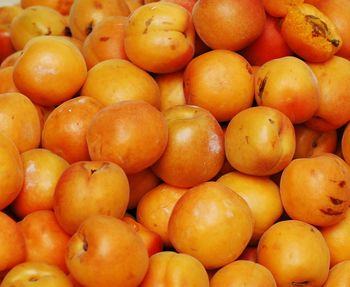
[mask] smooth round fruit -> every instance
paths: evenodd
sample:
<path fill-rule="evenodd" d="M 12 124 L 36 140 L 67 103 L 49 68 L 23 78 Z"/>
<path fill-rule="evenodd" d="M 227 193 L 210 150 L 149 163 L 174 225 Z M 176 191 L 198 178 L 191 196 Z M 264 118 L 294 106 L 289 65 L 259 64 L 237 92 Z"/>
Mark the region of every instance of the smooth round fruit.
<path fill-rule="evenodd" d="M 26 95 L 35 103 L 45 106 L 57 105 L 71 98 L 76 94 L 83 84 L 86 78 L 87 72 L 86 64 L 83 56 L 77 47 L 70 41 L 63 37 L 55 36 L 40 36 L 34 38 L 29 41 L 24 49 L 22 54 L 15 64 L 13 76 L 15 84 L 19 91 Z"/>
<path fill-rule="evenodd" d="M 126 30 L 124 45 L 125 51 L 129 60 L 144 70 L 155 73 L 168 73 L 178 71 L 185 67 L 192 58 L 194 54 L 195 44 L 195 33 L 190 12 L 183 7 L 179 5 L 163 1 L 145 4 L 137 9 L 130 15 L 128 24 Z"/>
<path fill-rule="evenodd" d="M 265 11 L 261 0 L 223 0 L 219 1 L 213 0 L 200 0 L 195 3 L 192 12 L 194 25 L 197 33 L 204 43 L 213 49 L 223 49 L 237 51 L 246 47 L 259 37 L 263 30 L 266 19 Z"/>
<path fill-rule="evenodd" d="M 240 196 L 224 185 L 216 182 L 206 182 L 190 189 L 177 201 L 169 219 L 168 232 L 170 241 L 177 252 L 188 254 L 196 258 L 204 265 L 206 269 L 213 269 L 221 267 L 237 259 L 247 245 L 253 233 L 254 220 L 250 210 L 246 202 Z"/>
<path fill-rule="evenodd" d="M 274 108 L 263 106 L 258 106 L 245 109 L 232 118 L 227 127 L 225 134 L 225 151 L 227 160 L 234 169 L 247 174 L 259 176 L 265 176 L 278 173 L 286 167 L 292 159 L 295 151 L 295 138 L 294 127 L 290 120 L 285 114 Z"/>
<path fill-rule="evenodd" d="M 276 223 L 272 226 L 264 233 L 259 242 L 257 252 L 257 262 L 263 265 L 270 270 L 276 280 L 277 286 L 282 287 L 310 285 L 309 286 L 321 287 L 326 280 L 328 275 L 330 258 L 328 247 L 320 231 L 310 224 L 296 220 L 284 220 Z"/>
<path fill-rule="evenodd" d="M 87 132 L 87 141 L 90 156 L 92 160 L 105 160 L 113 162 L 121 166 L 127 174 L 131 174 L 139 172 L 153 165 L 162 155 L 168 143 L 168 128 L 166 122 L 162 113 L 149 103 L 138 100 L 132 100 L 128 101 L 124 101 L 111 105 L 105 107 L 96 114 L 92 120 Z"/>
<path fill-rule="evenodd" d="M 323 154 L 315 157 L 294 159 L 282 172 L 280 183 L 280 188 L 281 198 L 284 209 L 290 218 L 300 220 L 318 226 L 329 226 L 338 223 L 344 218 L 349 205 L 350 197 L 350 168 L 345 161 L 335 154 Z"/>
<path fill-rule="evenodd" d="M 347 287 L 350 283 L 350 260 L 346 260 L 337 264 L 330 269 L 329 274 L 327 280 L 323 286 L 324 287 Z"/>
<path fill-rule="evenodd" d="M 134 287 L 139 286 L 147 271 L 149 264 L 149 259 L 145 244 L 133 228 L 121 220 L 111 216 L 101 215 L 91 216 L 82 223 L 77 231 L 71 238 L 67 245 L 66 261 L 68 268 L 73 277 L 82 285 L 88 287 L 98 286 L 103 287 L 119 286 L 128 287 Z"/>
<path fill-rule="evenodd" d="M 237 53 L 225 50 L 214 50 L 198 56 L 193 59 L 187 66 L 184 73 L 184 91 L 187 104 L 199 106 L 209 111 L 220 122 L 228 121 L 239 112 L 247 108 L 252 106 L 254 97 L 253 73 L 250 65 L 247 60 Z"/>
<path fill-rule="evenodd" d="M 210 281 L 210 287 L 223 287 L 221 286 L 230 287 L 240 286 L 251 287 L 277 287 L 275 280 L 271 272 L 265 267 L 261 264 L 246 260 L 237 260 L 224 266 L 217 270 L 213 276 Z"/>

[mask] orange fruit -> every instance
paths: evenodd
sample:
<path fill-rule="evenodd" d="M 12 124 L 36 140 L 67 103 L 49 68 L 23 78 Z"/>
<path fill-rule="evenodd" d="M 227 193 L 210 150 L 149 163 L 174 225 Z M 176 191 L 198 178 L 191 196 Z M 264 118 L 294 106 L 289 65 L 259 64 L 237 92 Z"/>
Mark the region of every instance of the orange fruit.
<path fill-rule="evenodd" d="M 17 61 L 14 67 L 13 77 L 15 84 L 19 90 L 27 96 L 35 103 L 46 106 L 58 105 L 76 95 L 76 94 L 82 86 L 86 78 L 87 70 L 84 58 L 78 48 L 70 41 L 63 37 L 55 36 L 41 36 L 36 37 L 29 41 L 24 50 L 22 55 Z"/>

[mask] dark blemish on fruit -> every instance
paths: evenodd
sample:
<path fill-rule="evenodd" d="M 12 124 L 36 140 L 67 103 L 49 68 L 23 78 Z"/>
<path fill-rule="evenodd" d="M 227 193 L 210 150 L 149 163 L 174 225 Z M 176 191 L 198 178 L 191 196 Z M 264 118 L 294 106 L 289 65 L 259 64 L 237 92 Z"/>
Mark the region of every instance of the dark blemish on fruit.
<path fill-rule="evenodd" d="M 103 42 L 105 42 L 109 40 L 111 38 L 107 36 L 102 36 L 102 38 L 101 36 L 99 40 Z"/>
<path fill-rule="evenodd" d="M 343 180 L 339 182 L 338 185 L 339 187 L 343 188 L 346 184 L 347 183 Z"/>
<path fill-rule="evenodd" d="M 333 46 L 338 47 L 340 44 L 340 40 L 336 39 L 331 39 L 331 35 L 330 34 L 329 29 L 326 23 L 319 18 L 315 16 L 311 15 L 306 15 L 305 18 L 306 22 L 310 24 L 312 27 L 312 37 L 322 37 L 324 38 L 332 44 Z"/>
<path fill-rule="evenodd" d="M 336 211 L 331 208 L 328 208 L 324 209 L 319 209 L 322 213 L 330 216 L 337 216 L 342 214 L 344 212 L 338 211 Z"/>
<path fill-rule="evenodd" d="M 311 148 L 316 148 L 318 145 L 316 140 L 313 141 L 311 146 L 313 147 Z"/>
<path fill-rule="evenodd" d="M 66 26 L 64 29 L 64 35 L 69 37 L 73 36 L 72 35 L 70 28 Z"/>
<path fill-rule="evenodd" d="M 333 203 L 331 204 L 338 205 L 339 205 L 343 203 L 345 201 L 337 198 L 331 197 L 329 197 L 331 202 Z"/>
<path fill-rule="evenodd" d="M 305 281 L 297 282 L 293 281 L 292 283 L 291 281 L 292 286 L 304 286 L 309 284 L 309 281 Z"/>
<path fill-rule="evenodd" d="M 35 282 L 39 280 L 37 277 L 32 276 L 33 277 L 31 277 L 27 280 L 30 282 Z"/>
<path fill-rule="evenodd" d="M 86 34 L 88 35 L 92 32 L 93 28 L 93 22 L 92 21 L 87 25 L 86 30 Z"/>
<path fill-rule="evenodd" d="M 316 231 L 312 228 L 310 228 L 310 231 L 314 233 Z"/>
<path fill-rule="evenodd" d="M 145 21 L 145 28 L 143 32 L 143 34 L 146 34 L 148 32 L 148 28 L 152 22 L 153 21 L 153 17 L 149 18 L 149 19 Z"/>
<path fill-rule="evenodd" d="M 88 251 L 88 243 L 85 239 L 84 237 L 83 245 L 83 249 L 84 251 Z"/>
<path fill-rule="evenodd" d="M 46 33 L 44 34 L 47 35 L 51 35 L 52 33 L 52 31 L 50 27 L 48 27 L 48 29 Z"/>
<path fill-rule="evenodd" d="M 96 169 L 91 169 L 90 171 L 90 175 L 92 175 L 98 170 Z"/>
<path fill-rule="evenodd" d="M 276 122 L 270 118 L 268 118 L 268 121 L 272 124 L 274 124 Z"/>
<path fill-rule="evenodd" d="M 247 136 L 245 136 L 245 140 L 248 145 L 249 143 L 249 137 Z"/>
<path fill-rule="evenodd" d="M 267 81 L 268 77 L 266 76 L 265 76 L 260 83 L 259 86 L 258 92 L 258 96 L 261 98 L 263 93 L 266 86 Z"/>

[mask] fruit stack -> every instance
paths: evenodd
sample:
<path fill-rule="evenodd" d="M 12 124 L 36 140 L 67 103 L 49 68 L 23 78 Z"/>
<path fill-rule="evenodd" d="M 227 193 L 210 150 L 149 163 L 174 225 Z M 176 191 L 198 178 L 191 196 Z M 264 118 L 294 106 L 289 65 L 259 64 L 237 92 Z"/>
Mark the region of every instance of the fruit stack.
<path fill-rule="evenodd" d="M 1 0 L 0 25 L 0 287 L 28 286 L 57 287 L 165 287 L 296 286 L 331 287 L 350 286 L 350 92 L 350 0 L 22 0 L 15 3 Z"/>

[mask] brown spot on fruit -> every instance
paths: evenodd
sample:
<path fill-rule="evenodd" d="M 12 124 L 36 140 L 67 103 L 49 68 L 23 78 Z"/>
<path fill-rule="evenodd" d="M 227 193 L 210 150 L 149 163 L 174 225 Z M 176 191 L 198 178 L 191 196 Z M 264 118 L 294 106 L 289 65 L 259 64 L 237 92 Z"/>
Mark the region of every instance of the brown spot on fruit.
<path fill-rule="evenodd" d="M 295 282 L 296 281 L 291 282 L 292 286 L 305 286 L 309 284 L 309 281 L 305 280 L 307 281 Z"/>
<path fill-rule="evenodd" d="M 343 188 L 346 184 L 347 183 L 343 180 L 339 182 L 338 185 L 339 187 Z"/>
<path fill-rule="evenodd" d="M 331 208 L 327 208 L 325 209 L 320 209 L 320 211 L 324 214 L 331 216 L 337 216 L 342 214 L 343 212 L 340 211 L 336 211 Z"/>
<path fill-rule="evenodd" d="M 266 76 L 265 76 L 260 83 L 259 86 L 258 92 L 258 96 L 261 98 L 263 93 L 266 86 L 267 81 L 268 77 Z"/>
<path fill-rule="evenodd" d="M 330 197 L 330 202 L 331 200 L 332 204 L 337 205 L 339 205 L 345 202 L 345 200 L 340 199 L 332 197 Z"/>
<path fill-rule="evenodd" d="M 92 32 L 93 28 L 93 22 L 92 21 L 87 25 L 86 30 L 86 35 L 88 35 Z"/>
<path fill-rule="evenodd" d="M 100 37 L 99 40 L 103 42 L 107 41 L 111 38 L 107 36 L 102 36 L 104 37 Z"/>

